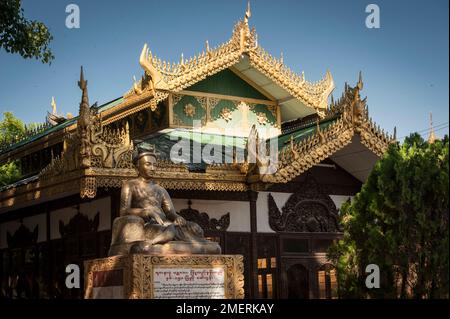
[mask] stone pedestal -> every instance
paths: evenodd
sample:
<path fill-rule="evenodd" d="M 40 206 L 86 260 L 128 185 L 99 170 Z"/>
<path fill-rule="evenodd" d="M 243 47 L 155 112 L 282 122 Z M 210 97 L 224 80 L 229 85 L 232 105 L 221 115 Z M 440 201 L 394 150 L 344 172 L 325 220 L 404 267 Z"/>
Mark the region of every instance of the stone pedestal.
<path fill-rule="evenodd" d="M 244 299 L 243 255 L 191 255 L 187 256 L 177 255 L 150 255 L 132 254 L 85 261 L 85 299 L 201 299 Z"/>

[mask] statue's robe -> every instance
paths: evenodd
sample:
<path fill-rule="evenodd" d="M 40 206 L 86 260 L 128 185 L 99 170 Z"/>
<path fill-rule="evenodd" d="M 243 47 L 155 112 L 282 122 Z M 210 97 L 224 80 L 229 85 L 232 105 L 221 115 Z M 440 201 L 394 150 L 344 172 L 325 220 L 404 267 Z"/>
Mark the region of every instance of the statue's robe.
<path fill-rule="evenodd" d="M 186 225 L 181 226 L 173 223 L 177 215 L 174 207 L 169 195 L 165 189 L 151 181 L 145 182 L 138 178 L 124 183 L 122 190 L 121 203 L 126 208 L 142 208 L 148 210 L 146 214 L 139 216 L 145 219 L 146 223 L 144 227 L 146 240 L 151 240 L 163 232 L 169 227 L 173 227 L 175 235 L 172 241 L 199 242 L 206 242 L 202 228 L 194 222 L 186 221 Z M 164 225 L 157 224 L 151 214 L 158 214 L 164 222 Z"/>

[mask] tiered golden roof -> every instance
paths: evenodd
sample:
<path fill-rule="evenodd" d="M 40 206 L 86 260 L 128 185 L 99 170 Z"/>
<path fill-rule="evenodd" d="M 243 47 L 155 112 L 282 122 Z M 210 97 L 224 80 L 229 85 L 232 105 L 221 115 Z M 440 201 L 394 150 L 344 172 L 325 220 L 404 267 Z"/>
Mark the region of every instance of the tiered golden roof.
<path fill-rule="evenodd" d="M 180 62 L 174 63 L 164 61 L 159 58 L 148 49 L 147 44 L 144 45 L 140 58 L 140 63 L 145 71 L 145 77 L 133 85 L 133 89 L 126 93 L 124 97 L 130 97 L 141 94 L 145 91 L 165 91 L 178 92 L 206 78 L 238 63 L 246 56 L 249 60 L 250 65 L 281 87 L 308 107 L 316 109 L 321 116 L 327 107 L 328 97 L 334 88 L 334 82 L 329 70 L 322 80 L 313 83 L 306 80 L 303 73 L 299 75 L 295 73 L 285 65 L 282 57 L 278 59 L 274 57 L 258 45 L 257 35 L 254 28 L 250 29 L 248 22 L 249 15 L 247 10 L 246 17 L 235 25 L 230 40 L 212 49 L 207 41 L 205 50 L 199 54 L 186 60 L 182 57 Z M 163 99 L 167 96 L 161 95 L 159 99 Z"/>

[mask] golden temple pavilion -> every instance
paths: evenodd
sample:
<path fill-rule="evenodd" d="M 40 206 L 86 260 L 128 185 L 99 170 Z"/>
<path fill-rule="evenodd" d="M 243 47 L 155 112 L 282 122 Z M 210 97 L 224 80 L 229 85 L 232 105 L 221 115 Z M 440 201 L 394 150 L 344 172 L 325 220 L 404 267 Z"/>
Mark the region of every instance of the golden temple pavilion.
<path fill-rule="evenodd" d="M 82 68 L 79 83 L 81 98 L 78 117 L 65 118 L 52 113 L 46 125 L 22 138 L 0 144 L 0 163 L 15 161 L 20 163 L 22 180 L 0 188 L 0 266 L 1 294 L 8 297 L 82 298 L 84 289 L 67 289 L 64 284 L 66 264 L 82 265 L 84 260 L 105 257 L 110 245 L 112 220 L 119 215 L 121 182 L 138 176 L 131 159 L 136 146 L 152 148 L 159 157 L 154 180 L 167 189 L 179 214 L 201 225 L 207 237 L 219 243 L 223 253 L 244 255 L 245 298 L 336 298 L 336 272 L 325 256 L 331 243 L 342 236 L 339 220 L 339 206 L 358 193 L 376 161 L 396 139 L 377 126 L 369 116 L 366 100 L 361 97 L 363 86 L 361 75 L 354 86 L 346 85 L 341 97 L 333 101 L 334 82 L 330 71 L 318 82 L 309 82 L 303 74 L 296 74 L 284 64 L 283 58 L 275 58 L 258 44 L 257 32 L 249 24 L 250 12 L 249 8 L 243 19 L 236 24 L 228 41 L 214 48 L 206 43 L 204 51 L 193 57 L 173 63 L 161 60 L 145 44 L 138 60 L 144 72 L 121 97 L 102 105 L 89 104 L 88 83 Z M 250 142 L 267 148 L 248 148 Z"/>

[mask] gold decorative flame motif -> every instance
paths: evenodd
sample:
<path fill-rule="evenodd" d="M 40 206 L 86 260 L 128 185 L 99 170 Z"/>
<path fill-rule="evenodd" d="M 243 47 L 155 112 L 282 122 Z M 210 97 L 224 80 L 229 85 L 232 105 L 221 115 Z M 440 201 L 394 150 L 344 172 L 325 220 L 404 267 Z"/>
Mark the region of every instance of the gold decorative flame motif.
<path fill-rule="evenodd" d="M 258 113 L 257 114 L 257 120 L 260 125 L 266 125 L 268 123 L 268 119 L 266 114 L 264 112 L 260 112 Z"/>
<path fill-rule="evenodd" d="M 232 119 L 232 113 L 229 108 L 226 107 L 222 109 L 220 113 L 220 117 L 226 121 L 227 122 L 231 121 Z"/>
<path fill-rule="evenodd" d="M 193 118 L 195 114 L 195 106 L 193 106 L 193 105 L 189 103 L 190 104 L 185 105 L 184 108 L 184 112 L 186 116 Z"/>

